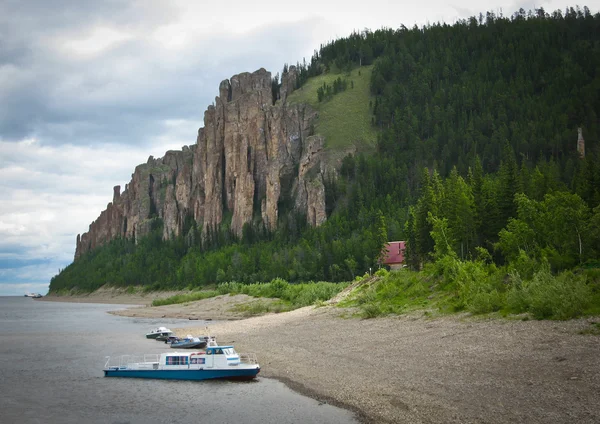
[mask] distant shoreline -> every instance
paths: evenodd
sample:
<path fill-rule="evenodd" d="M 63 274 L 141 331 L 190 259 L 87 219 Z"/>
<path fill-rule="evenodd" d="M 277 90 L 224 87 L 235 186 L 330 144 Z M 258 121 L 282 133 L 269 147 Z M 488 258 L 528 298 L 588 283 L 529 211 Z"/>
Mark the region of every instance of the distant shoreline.
<path fill-rule="evenodd" d="M 145 305 L 150 306 L 153 300 L 158 299 L 166 298 L 183 292 L 178 291 L 141 293 L 129 293 L 124 289 L 104 289 L 102 288 L 94 292 L 87 294 L 65 295 L 58 295 L 51 293 L 37 300 L 64 302 L 87 303 L 116 304 Z"/>
<path fill-rule="evenodd" d="M 216 319 L 209 329 L 221 343 L 233 343 L 239 352 L 255 352 L 262 367 L 259 376 L 278 379 L 302 394 L 354 411 L 364 423 L 453 423 L 474 422 L 497 423 L 530 422 L 600 422 L 600 404 L 596 401 L 600 388 L 600 335 L 594 332 L 600 317 L 566 321 L 530 321 L 478 318 L 460 315 L 431 319 L 420 313 L 403 316 L 364 320 L 352 317 L 352 310 L 333 306 L 307 307 L 288 312 L 242 319 L 235 305 L 253 301 L 248 295 L 222 296 L 184 304 L 150 307 L 151 297 L 122 296 L 116 297 L 99 294 L 94 296 L 48 297 L 44 300 L 57 301 L 129 304 L 138 306 L 112 312 L 118 315 L 161 318 L 184 318 L 189 315 Z M 204 334 L 206 328 L 187 328 L 183 329 L 171 328 L 177 335 Z"/>

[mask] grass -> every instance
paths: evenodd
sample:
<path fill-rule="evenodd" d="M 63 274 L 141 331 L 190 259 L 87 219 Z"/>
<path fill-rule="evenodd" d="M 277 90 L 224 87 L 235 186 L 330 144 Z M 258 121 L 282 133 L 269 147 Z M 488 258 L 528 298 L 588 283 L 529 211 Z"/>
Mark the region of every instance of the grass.
<path fill-rule="evenodd" d="M 255 297 L 276 298 L 280 299 L 290 305 L 290 310 L 305 306 L 313 305 L 328 300 L 336 295 L 348 285 L 347 283 L 312 282 L 297 284 L 289 284 L 287 281 L 277 278 L 268 283 L 244 284 L 233 282 L 224 283 L 219 285 L 217 289 L 221 294 L 244 294 Z"/>
<path fill-rule="evenodd" d="M 432 291 L 432 287 L 422 273 L 417 273 L 405 270 L 390 272 L 377 272 L 378 278 L 370 284 L 358 286 L 345 300 L 338 304 L 342 307 L 357 307 L 362 318 L 371 318 L 388 315 L 398 315 L 418 310 L 430 311 L 435 310 L 445 313 L 448 296 L 442 293 Z"/>
<path fill-rule="evenodd" d="M 585 329 L 580 331 L 579 334 L 586 335 L 591 335 L 600 336 L 600 323 L 590 323 L 589 327 Z"/>
<path fill-rule="evenodd" d="M 191 302 L 205 299 L 217 296 L 221 293 L 214 290 L 203 290 L 187 294 L 181 294 L 162 299 L 156 299 L 152 301 L 152 306 L 161 306 L 173 304 L 177 304 Z"/>
<path fill-rule="evenodd" d="M 354 309 L 364 318 L 405 314 L 421 310 L 427 316 L 437 316 L 453 314 L 460 312 L 483 317 L 502 317 L 508 319 L 543 319 L 566 320 L 584 316 L 598 316 L 600 285 L 599 272 L 592 270 L 567 271 L 554 275 L 547 266 L 542 266 L 531 278 L 523 279 L 513 270 L 475 261 L 462 261 L 449 256 L 427 266 L 422 272 L 414 272 L 407 269 L 391 272 L 380 270 L 373 276 L 357 277 L 356 282 L 364 279 L 364 283 L 358 284 L 337 304 L 341 307 Z M 244 294 L 257 298 L 278 299 L 275 301 L 253 301 L 234 307 L 234 311 L 241 312 L 248 316 L 271 312 L 283 312 L 310 305 L 321 305 L 348 287 L 350 283 L 311 282 L 299 284 L 290 284 L 282 279 L 275 279 L 267 283 L 245 284 L 230 282 L 219 284 L 215 290 L 205 290 L 154 301 L 153 306 L 189 302 L 219 295 L 232 294 Z M 600 324 L 593 324 L 583 333 L 595 335 L 600 334 Z"/>
<path fill-rule="evenodd" d="M 307 103 L 320 113 L 315 128 L 315 132 L 325 137 L 325 148 L 329 150 L 344 150 L 355 145 L 358 150 L 370 150 L 374 148 L 376 143 L 376 131 L 371 125 L 372 112 L 370 108 L 370 100 L 374 101 L 371 95 L 369 86 L 372 66 L 353 69 L 349 74 L 345 73 L 336 74 L 332 73 L 324 74 L 310 79 L 299 89 L 294 91 L 288 98 L 288 103 Z M 331 85 L 339 77 L 347 79 L 349 85 L 346 90 L 320 102 L 317 97 L 317 89 L 325 83 Z M 350 86 L 353 81 L 354 87 Z"/>
<path fill-rule="evenodd" d="M 196 301 L 227 294 L 233 295 L 238 294 L 244 294 L 259 298 L 271 298 L 280 299 L 282 302 L 272 302 L 256 305 L 252 301 L 247 308 L 249 314 L 256 314 L 260 311 L 265 312 L 278 312 L 291 310 L 301 307 L 316 304 L 330 299 L 346 287 L 347 283 L 311 282 L 300 284 L 290 284 L 282 279 L 275 279 L 268 283 L 243 284 L 235 282 L 220 283 L 215 290 L 202 290 L 187 294 L 181 294 L 162 299 L 157 299 L 152 302 L 152 306 L 160 306 L 185 303 Z M 247 306 L 240 306 L 243 310 Z"/>
<path fill-rule="evenodd" d="M 478 262 L 458 260 L 454 258 L 445 258 L 419 272 L 404 270 L 392 272 L 377 272 L 377 278 L 357 287 L 341 302 L 339 306 L 357 308 L 361 317 L 368 318 L 390 315 L 399 315 L 415 311 L 426 311 L 430 315 L 445 315 L 463 312 L 474 316 L 491 317 L 501 317 L 509 319 L 538 319 L 567 320 L 584 316 L 598 316 L 600 284 L 597 274 L 589 272 L 575 272 L 565 271 L 555 275 L 544 265 L 529 279 L 523 280 L 507 268 L 498 268 Z M 600 325 L 594 324 L 585 334 L 597 334 L 600 330 Z"/>
<path fill-rule="evenodd" d="M 255 301 L 247 303 L 234 305 L 231 309 L 231 311 L 243 314 L 245 317 L 255 316 L 267 313 L 278 313 L 285 312 L 295 309 L 287 302 L 283 301 L 279 300 L 280 301 L 271 302 Z"/>

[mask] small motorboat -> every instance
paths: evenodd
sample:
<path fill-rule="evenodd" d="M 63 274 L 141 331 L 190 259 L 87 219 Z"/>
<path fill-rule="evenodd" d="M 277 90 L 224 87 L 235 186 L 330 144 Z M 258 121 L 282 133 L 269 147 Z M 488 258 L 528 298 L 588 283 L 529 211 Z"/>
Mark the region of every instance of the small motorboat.
<path fill-rule="evenodd" d="M 187 337 L 182 339 L 179 339 L 170 343 L 170 348 L 194 349 L 201 349 L 206 347 L 208 343 L 209 337 L 204 336 L 200 337 L 194 337 L 188 334 Z"/>
<path fill-rule="evenodd" d="M 176 336 L 170 335 L 172 336 L 168 336 L 164 342 L 167 344 L 171 344 L 172 343 L 180 340 L 180 338 Z"/>
<path fill-rule="evenodd" d="M 172 335 L 173 333 L 171 330 L 165 327 L 162 326 L 151 330 L 150 332 L 146 334 L 146 338 L 152 339 L 156 339 L 160 336 L 162 336 L 167 337 Z M 161 340 L 165 340 L 167 339 L 163 339 Z"/>
<path fill-rule="evenodd" d="M 160 379 L 187 380 L 228 379 L 238 379 L 247 380 L 255 378 L 261 370 L 255 354 L 238 354 L 232 346 L 220 346 L 214 341 L 210 341 L 205 350 L 190 352 L 174 352 L 158 354 L 134 355 L 123 355 L 111 363 L 111 357 L 107 357 L 107 361 L 103 370 L 105 377 L 126 377 Z"/>
<path fill-rule="evenodd" d="M 172 336 L 165 334 L 161 334 L 155 338 L 155 340 L 160 341 L 165 341 Z"/>

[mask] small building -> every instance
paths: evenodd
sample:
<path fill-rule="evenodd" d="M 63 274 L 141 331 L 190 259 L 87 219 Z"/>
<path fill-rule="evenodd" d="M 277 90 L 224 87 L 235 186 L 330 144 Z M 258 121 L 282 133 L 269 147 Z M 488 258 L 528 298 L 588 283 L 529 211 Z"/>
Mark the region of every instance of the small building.
<path fill-rule="evenodd" d="M 405 241 L 395 241 L 391 242 L 388 242 L 384 247 L 382 254 L 383 261 L 380 264 L 388 266 L 392 270 L 402 269 L 405 265 L 405 259 L 404 255 L 405 249 Z"/>

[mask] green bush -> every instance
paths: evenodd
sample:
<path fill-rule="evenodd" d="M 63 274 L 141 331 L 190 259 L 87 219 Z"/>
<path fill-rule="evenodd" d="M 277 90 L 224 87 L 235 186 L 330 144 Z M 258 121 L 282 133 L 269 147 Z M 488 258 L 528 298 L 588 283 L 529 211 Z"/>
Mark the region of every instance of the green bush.
<path fill-rule="evenodd" d="M 507 303 L 513 312 L 530 312 L 536 319 L 553 319 L 564 320 L 578 317 L 584 314 L 585 310 L 589 305 L 592 293 L 586 282 L 585 276 L 581 275 L 577 276 L 570 272 L 565 272 L 557 276 L 552 275 L 549 265 L 545 264 L 533 277 L 530 281 L 522 281 L 518 279 L 513 279 L 513 285 L 507 297 Z"/>
<path fill-rule="evenodd" d="M 517 271 L 512 271 L 509 275 L 509 280 L 510 288 L 507 292 L 506 299 L 506 304 L 509 311 L 517 314 L 527 312 L 531 301 L 528 291 L 523 288 L 523 281 L 520 275 Z"/>
<path fill-rule="evenodd" d="M 383 312 L 379 305 L 375 303 L 369 303 L 362 306 L 362 316 L 365 318 L 374 318 L 383 315 Z"/>
<path fill-rule="evenodd" d="M 467 310 L 475 314 L 481 314 L 495 312 L 500 310 L 504 305 L 504 301 L 503 296 L 496 290 L 494 289 L 490 292 L 480 292 L 475 294 L 467 307 Z"/>
<path fill-rule="evenodd" d="M 386 270 L 388 269 L 382 268 L 381 268 L 377 270 L 374 275 L 381 277 L 386 277 L 389 275 L 389 271 Z"/>
<path fill-rule="evenodd" d="M 237 294 L 242 293 L 242 284 L 237 282 L 226 282 L 218 284 L 217 289 L 218 293 L 222 295 L 227 294 Z"/>
<path fill-rule="evenodd" d="M 208 298 L 217 296 L 220 293 L 215 290 L 207 290 L 205 291 L 201 291 L 188 294 L 182 294 L 173 296 L 163 299 L 156 299 L 152 301 L 152 306 L 162 306 L 166 305 L 184 303 L 201 300 Z"/>
<path fill-rule="evenodd" d="M 580 277 L 576 277 L 570 272 L 565 272 L 558 276 L 552 276 L 548 268 L 538 272 L 527 288 L 531 297 L 530 311 L 537 319 L 550 318 L 564 320 L 577 317 L 582 315 L 589 302 L 589 298 L 590 294 L 584 278 Z"/>

